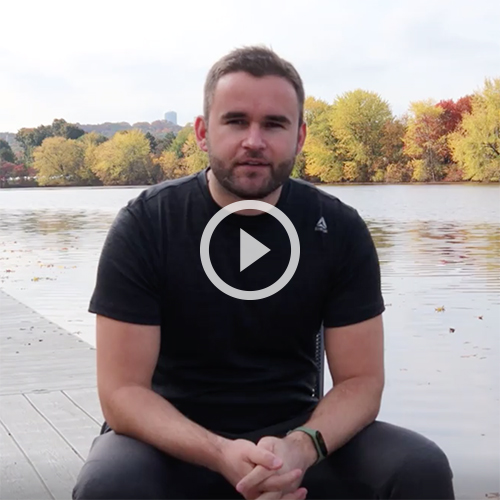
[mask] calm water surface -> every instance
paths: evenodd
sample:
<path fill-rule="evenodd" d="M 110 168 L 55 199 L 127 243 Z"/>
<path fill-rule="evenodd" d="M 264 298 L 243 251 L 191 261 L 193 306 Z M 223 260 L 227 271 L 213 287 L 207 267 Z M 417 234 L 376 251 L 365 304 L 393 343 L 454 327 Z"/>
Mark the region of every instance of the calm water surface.
<path fill-rule="evenodd" d="M 500 493 L 499 478 L 500 461 L 499 410 L 500 265 L 500 188 L 496 186 L 459 186 L 342 186 L 322 187 L 357 209 L 369 225 L 377 246 L 381 263 L 384 296 L 387 308 L 385 315 L 386 343 L 386 386 L 380 418 L 421 432 L 437 442 L 447 453 L 454 471 L 457 498 L 479 498 Z M 61 189 L 22 189 L 0 190 L 0 287 L 18 299 L 89 343 L 94 344 L 94 317 L 87 312 L 88 301 L 93 289 L 97 262 L 105 235 L 119 208 L 144 188 L 65 188 Z M 327 376 L 326 391 L 332 385 Z"/>

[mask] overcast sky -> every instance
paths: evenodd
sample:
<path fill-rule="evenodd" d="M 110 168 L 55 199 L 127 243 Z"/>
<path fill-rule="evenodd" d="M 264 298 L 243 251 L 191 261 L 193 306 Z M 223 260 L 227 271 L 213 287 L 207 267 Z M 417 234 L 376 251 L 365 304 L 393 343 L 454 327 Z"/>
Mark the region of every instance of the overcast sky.
<path fill-rule="evenodd" d="M 259 0 L 93 1 L 75 2 L 46 0 L 34 2 L 16 1 L 2 2 L 0 17 L 0 132 L 17 132 L 18 128 L 50 124 L 55 117 L 82 124 L 123 121 L 132 122 L 162 119 L 166 111 L 175 110 L 182 126 L 201 112 L 203 82 L 209 67 L 220 57 L 233 48 L 255 43 L 270 46 L 296 66 L 303 78 L 307 94 L 332 102 L 341 93 L 358 88 L 378 92 L 398 115 L 404 113 L 411 101 L 431 98 L 435 100 L 457 98 L 481 88 L 486 77 L 500 77 L 500 1 L 496 0 Z"/>

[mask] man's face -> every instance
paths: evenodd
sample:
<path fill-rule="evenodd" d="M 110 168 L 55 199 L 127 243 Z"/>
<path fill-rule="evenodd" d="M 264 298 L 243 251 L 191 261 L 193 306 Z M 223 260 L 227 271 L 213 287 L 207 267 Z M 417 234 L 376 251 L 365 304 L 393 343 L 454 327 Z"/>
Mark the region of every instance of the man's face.
<path fill-rule="evenodd" d="M 286 79 L 276 76 L 267 76 L 259 78 L 243 72 L 227 74 L 219 80 L 213 98 L 207 129 L 201 131 L 206 125 L 203 120 L 197 126 L 198 137 L 205 136 L 205 141 L 199 141 L 201 147 L 208 152 L 211 168 L 216 179 L 228 191 L 242 199 L 255 199 L 264 198 L 281 186 L 291 173 L 296 156 L 302 147 L 305 137 L 305 125 L 299 126 L 299 108 L 297 95 L 292 85 Z"/>

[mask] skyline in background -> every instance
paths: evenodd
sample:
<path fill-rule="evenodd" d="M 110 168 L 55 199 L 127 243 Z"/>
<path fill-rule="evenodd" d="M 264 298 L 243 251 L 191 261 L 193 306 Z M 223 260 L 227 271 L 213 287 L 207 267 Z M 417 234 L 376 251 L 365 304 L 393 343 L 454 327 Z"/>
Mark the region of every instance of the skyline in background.
<path fill-rule="evenodd" d="M 225 0 L 176 4 L 156 1 L 144 2 L 134 8 L 115 1 L 99 2 L 91 0 L 77 10 L 65 2 L 48 0 L 44 3 L 12 2 L 2 7 L 2 29 L 0 33 L 0 132 L 16 132 L 20 128 L 49 124 L 57 117 L 73 123 L 134 122 L 162 120 L 168 110 L 176 111 L 179 126 L 191 122 L 202 111 L 203 85 L 210 66 L 219 58 L 234 48 L 252 44 L 264 44 L 292 63 L 303 77 L 306 94 L 331 102 L 344 92 L 360 88 L 377 93 L 389 103 L 394 114 L 400 116 L 408 110 L 410 102 L 425 99 L 456 99 L 481 89 L 486 78 L 500 77 L 500 38 L 498 34 L 500 2 L 455 0 L 409 2 L 354 0 L 347 4 L 333 0 L 311 0 L 307 6 L 297 0 L 255 1 L 243 11 L 239 3 Z"/>

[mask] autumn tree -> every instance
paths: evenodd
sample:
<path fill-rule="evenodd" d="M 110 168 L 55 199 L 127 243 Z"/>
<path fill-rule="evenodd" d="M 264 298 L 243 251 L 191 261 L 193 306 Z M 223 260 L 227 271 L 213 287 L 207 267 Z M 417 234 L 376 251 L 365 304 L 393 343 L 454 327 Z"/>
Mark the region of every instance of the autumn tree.
<path fill-rule="evenodd" d="M 100 182 L 94 171 L 97 161 L 96 152 L 99 146 L 109 139 L 105 136 L 93 131 L 82 136 L 77 140 L 82 144 L 84 152 L 84 165 L 89 181 L 90 179 L 94 185 Z"/>
<path fill-rule="evenodd" d="M 143 133 L 138 130 L 133 129 L 128 131 L 118 132 L 109 140 L 101 144 L 95 151 L 95 162 L 93 166 L 93 171 L 102 182 L 106 185 L 120 185 L 149 184 L 156 183 L 155 173 L 155 169 L 150 156 L 150 143 Z"/>
<path fill-rule="evenodd" d="M 194 130 L 192 130 L 188 136 L 183 146 L 182 151 L 183 157 L 182 162 L 187 175 L 195 173 L 202 170 L 207 166 L 209 161 L 207 153 L 202 150 L 198 145 L 196 139 Z"/>
<path fill-rule="evenodd" d="M 165 179 L 174 179 L 180 177 L 185 174 L 184 168 L 180 161 L 175 152 L 169 150 L 165 150 L 155 162 L 159 165 L 163 173 Z"/>
<path fill-rule="evenodd" d="M 403 139 L 406 128 L 406 122 L 405 118 L 398 119 L 394 118 L 386 123 L 384 127 L 381 139 L 380 149 L 381 155 L 377 159 L 375 165 L 375 169 L 379 174 L 378 180 L 383 180 L 390 183 L 403 182 L 409 182 L 411 179 L 411 169 L 408 164 L 409 160 L 404 151 L 404 146 Z"/>
<path fill-rule="evenodd" d="M 193 127 L 189 124 L 182 129 L 171 143 L 170 147 L 163 151 L 157 162 L 161 167 L 166 179 L 170 179 L 192 174 L 201 170 L 208 165 L 208 154 L 201 150 L 197 143 Z"/>
<path fill-rule="evenodd" d="M 336 155 L 343 164 L 343 179 L 350 181 L 359 181 L 364 182 L 372 180 L 383 179 L 383 175 L 379 175 L 376 170 L 382 156 L 381 145 L 383 140 L 385 127 L 393 118 L 389 105 L 378 94 L 359 89 L 345 93 L 334 101 L 329 112 L 329 122 L 332 134 L 336 140 L 335 149 Z"/>
<path fill-rule="evenodd" d="M 444 170 L 443 165 L 447 150 L 447 139 L 441 118 L 444 112 L 443 108 L 435 105 L 430 99 L 426 101 L 420 101 L 411 103 L 407 129 L 404 138 L 405 152 L 411 159 L 411 164 L 413 168 L 413 180 L 422 182 L 429 181 L 438 181 L 443 179 L 444 175 Z"/>
<path fill-rule="evenodd" d="M 33 152 L 35 148 L 41 145 L 46 138 L 51 137 L 62 137 L 68 139 L 77 139 L 86 133 L 78 126 L 67 122 L 63 119 L 55 119 L 51 125 L 44 125 L 34 128 L 23 128 L 19 130 L 15 137 L 17 142 L 19 143 L 24 155 L 24 162 L 28 165 L 32 163 L 33 159 Z"/>
<path fill-rule="evenodd" d="M 464 170 L 465 178 L 469 180 L 484 181 L 500 181 L 500 78 L 487 79 L 484 84 L 484 88 L 472 97 L 471 110 L 470 114 L 464 115 L 460 128 L 451 135 L 449 141 L 452 152 L 453 158 Z"/>
<path fill-rule="evenodd" d="M 308 130 L 303 150 L 303 154 L 296 162 L 295 170 L 300 169 L 309 177 L 326 183 L 337 182 L 341 180 L 343 175 L 342 164 L 337 154 L 336 145 L 337 141 L 333 135 L 330 124 L 330 120 L 331 106 L 325 101 L 311 97 L 307 97 L 304 104 L 304 117 Z"/>
<path fill-rule="evenodd" d="M 49 137 L 43 141 L 42 145 L 34 149 L 33 156 L 34 158 L 33 167 L 37 173 L 38 181 L 39 185 L 76 185 L 89 184 L 93 176 L 85 169 L 84 160 L 84 148 L 81 142 L 71 139 L 66 139 L 62 137 Z"/>

